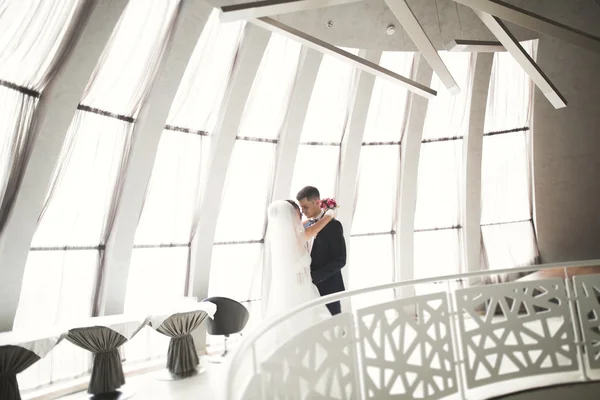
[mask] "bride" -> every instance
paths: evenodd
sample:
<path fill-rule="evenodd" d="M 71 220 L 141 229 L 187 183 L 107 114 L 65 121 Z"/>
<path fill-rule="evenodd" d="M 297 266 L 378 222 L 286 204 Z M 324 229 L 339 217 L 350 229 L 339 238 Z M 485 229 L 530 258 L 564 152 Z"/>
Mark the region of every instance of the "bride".
<path fill-rule="evenodd" d="M 308 250 L 308 241 L 317 235 L 334 217 L 334 210 L 328 210 L 323 217 L 311 226 L 304 228 L 302 224 L 302 216 L 299 206 L 292 200 L 274 201 L 268 208 L 268 227 L 266 245 L 266 256 L 265 269 L 263 273 L 263 307 L 264 315 L 267 319 L 291 310 L 300 305 L 320 297 L 318 290 L 312 282 L 310 271 L 311 259 Z M 321 321 L 330 314 L 324 304 L 302 312 L 274 327 L 276 334 L 276 344 L 280 344 L 305 329 Z"/>

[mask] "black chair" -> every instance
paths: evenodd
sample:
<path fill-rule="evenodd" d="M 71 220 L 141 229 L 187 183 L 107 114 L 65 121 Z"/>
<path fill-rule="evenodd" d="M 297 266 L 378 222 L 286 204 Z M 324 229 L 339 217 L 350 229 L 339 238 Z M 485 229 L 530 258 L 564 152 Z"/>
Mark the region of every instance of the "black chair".
<path fill-rule="evenodd" d="M 225 357 L 228 352 L 227 345 L 227 340 L 230 335 L 240 333 L 246 325 L 249 319 L 249 313 L 245 306 L 238 302 L 232 299 L 224 297 L 210 297 L 201 301 L 208 301 L 213 303 L 218 307 L 213 319 L 208 318 L 207 331 L 210 335 L 222 335 L 225 337 L 224 342 L 224 351 L 220 357 Z"/>

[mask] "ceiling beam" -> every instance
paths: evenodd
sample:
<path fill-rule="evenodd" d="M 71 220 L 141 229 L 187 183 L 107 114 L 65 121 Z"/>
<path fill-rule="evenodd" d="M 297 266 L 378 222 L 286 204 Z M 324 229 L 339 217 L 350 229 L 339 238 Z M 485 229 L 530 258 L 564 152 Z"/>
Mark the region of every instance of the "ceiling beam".
<path fill-rule="evenodd" d="M 460 93 L 460 88 L 454 79 L 435 48 L 405 0 L 384 0 L 403 27 L 409 36 L 446 88 L 454 95 Z"/>
<path fill-rule="evenodd" d="M 488 0 L 453 0 L 456 2 L 472 8 L 474 10 L 490 14 L 504 20 L 534 31 L 544 34 L 594 52 L 600 53 L 600 38 L 595 36 L 560 23 L 509 4 L 496 0 L 492 1 Z"/>
<path fill-rule="evenodd" d="M 446 45 L 446 50 L 450 52 L 463 52 L 482 53 L 486 53 L 505 52 L 506 50 L 500 42 L 496 41 L 468 40 L 458 39 L 454 39 Z"/>
<path fill-rule="evenodd" d="M 247 20 L 275 15 L 283 14 L 333 6 L 359 2 L 364 0 L 263 0 L 254 2 L 246 2 L 239 4 L 226 5 L 221 7 L 220 20 L 223 22 L 231 22 L 241 20 Z"/>
<path fill-rule="evenodd" d="M 296 41 L 308 47 L 346 62 L 361 70 L 404 87 L 416 94 L 426 98 L 432 98 L 437 95 L 436 91 L 428 87 L 380 66 L 363 58 L 356 56 L 333 45 L 282 23 L 271 18 L 266 17 L 248 21 L 256 25 L 268 30 L 279 34 Z"/>
<path fill-rule="evenodd" d="M 567 106 L 566 100 L 530 56 L 523 48 L 518 41 L 510 32 L 500 19 L 492 15 L 480 11 L 474 10 L 477 15 L 493 34 L 497 37 L 507 50 L 525 71 L 530 78 L 536 85 L 555 108 L 562 108 Z"/>

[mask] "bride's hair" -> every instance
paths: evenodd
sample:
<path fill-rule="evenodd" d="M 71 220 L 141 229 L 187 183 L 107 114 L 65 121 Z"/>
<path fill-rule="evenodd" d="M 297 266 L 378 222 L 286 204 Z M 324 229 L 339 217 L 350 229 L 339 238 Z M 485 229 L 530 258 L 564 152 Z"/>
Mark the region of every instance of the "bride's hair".
<path fill-rule="evenodd" d="M 284 200 L 293 206 L 299 214 L 300 213 L 301 213 L 300 207 L 299 206 L 295 201 L 291 200 L 287 199 L 289 200 Z"/>

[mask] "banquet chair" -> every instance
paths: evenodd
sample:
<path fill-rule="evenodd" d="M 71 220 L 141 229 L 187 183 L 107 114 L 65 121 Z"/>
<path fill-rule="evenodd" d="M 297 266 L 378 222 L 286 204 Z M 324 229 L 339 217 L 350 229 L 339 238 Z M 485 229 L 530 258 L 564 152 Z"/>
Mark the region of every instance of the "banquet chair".
<path fill-rule="evenodd" d="M 211 335 L 224 335 L 224 352 L 220 355 L 220 359 L 226 356 L 228 352 L 227 343 L 229 336 L 240 333 L 245 327 L 249 319 L 249 313 L 246 307 L 237 301 L 226 297 L 210 297 L 201 301 L 209 301 L 213 303 L 218 307 L 213 319 L 208 319 L 207 328 L 207 332 Z"/>

